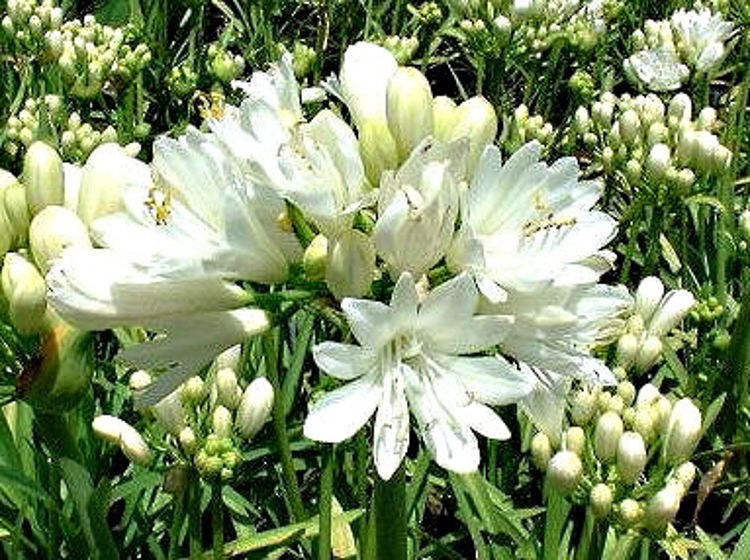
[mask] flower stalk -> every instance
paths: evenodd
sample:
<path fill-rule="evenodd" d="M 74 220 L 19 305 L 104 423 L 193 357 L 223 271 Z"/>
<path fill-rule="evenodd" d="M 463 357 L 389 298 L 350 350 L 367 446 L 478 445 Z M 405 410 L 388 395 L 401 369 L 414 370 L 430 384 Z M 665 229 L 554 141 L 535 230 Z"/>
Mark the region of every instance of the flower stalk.
<path fill-rule="evenodd" d="M 377 560 L 398 560 L 405 559 L 407 550 L 406 513 L 405 505 L 406 501 L 405 474 L 404 464 L 401 464 L 391 478 L 387 481 L 378 477 L 375 487 Z"/>

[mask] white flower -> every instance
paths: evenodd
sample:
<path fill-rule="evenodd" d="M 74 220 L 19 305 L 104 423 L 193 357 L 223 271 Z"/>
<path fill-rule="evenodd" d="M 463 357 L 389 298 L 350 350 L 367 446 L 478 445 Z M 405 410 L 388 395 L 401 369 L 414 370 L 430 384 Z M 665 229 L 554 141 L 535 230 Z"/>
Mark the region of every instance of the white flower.
<path fill-rule="evenodd" d="M 319 367 L 330 375 L 349 382 L 314 403 L 304 426 L 306 436 L 319 441 L 338 442 L 353 436 L 377 410 L 374 433 L 374 457 L 379 476 L 389 479 L 405 456 L 409 439 L 409 412 L 414 413 L 427 447 L 441 466 L 459 472 L 474 471 L 479 463 L 479 448 L 472 429 L 490 438 L 505 439 L 510 435 L 502 420 L 485 404 L 504 404 L 516 401 L 531 389 L 530 381 L 499 356 L 465 357 L 460 355 L 490 349 L 503 338 L 509 318 L 496 316 L 473 316 L 479 296 L 471 279 L 466 275 L 461 275 L 437 287 L 420 304 L 412 275 L 404 272 L 397 282 L 389 306 L 376 301 L 345 299 L 341 304 L 358 345 L 326 342 L 314 346 L 313 355 Z"/>
<path fill-rule="evenodd" d="M 614 237 L 616 221 L 606 214 L 591 209 L 601 196 L 601 184 L 578 180 L 579 168 L 575 158 L 562 158 L 550 166 L 539 161 L 541 146 L 537 141 L 522 146 L 503 166 L 499 150 L 493 146 L 487 147 L 479 163 L 469 188 L 462 193 L 461 227 L 448 251 L 447 262 L 453 271 L 468 270 L 474 275 L 482 293 L 492 301 L 503 301 L 508 290 L 529 291 L 548 284 L 564 286 L 595 282 L 606 267 L 609 256 L 600 249 Z"/>
<path fill-rule="evenodd" d="M 660 48 L 639 50 L 623 62 L 625 73 L 632 81 L 654 91 L 672 91 L 680 88 L 689 76 L 689 68 L 682 63 L 673 48 Z"/>
<path fill-rule="evenodd" d="M 699 11 L 680 9 L 672 15 L 670 22 L 672 27 L 678 51 L 682 54 L 683 58 L 699 72 L 707 72 L 715 68 L 723 59 L 725 55 L 725 49 L 724 42 L 731 37 L 734 31 L 733 23 L 724 21 L 720 13 L 712 13 L 707 7 Z"/>
<path fill-rule="evenodd" d="M 378 254 L 384 259 L 393 277 L 397 278 L 401 272 L 408 271 L 418 278 L 443 257 L 453 234 L 458 211 L 459 183 L 465 175 L 465 167 L 468 154 L 468 141 L 445 144 L 427 138 L 416 149 L 400 169 L 396 172 L 388 171 L 383 175 L 378 204 L 378 218 L 373 237 Z"/>

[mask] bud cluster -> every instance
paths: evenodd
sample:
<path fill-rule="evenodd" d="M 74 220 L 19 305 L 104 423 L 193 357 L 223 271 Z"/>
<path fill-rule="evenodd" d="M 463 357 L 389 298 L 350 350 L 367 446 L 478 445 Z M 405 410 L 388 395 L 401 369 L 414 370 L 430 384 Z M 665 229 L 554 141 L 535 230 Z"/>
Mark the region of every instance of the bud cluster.
<path fill-rule="evenodd" d="M 295 41 L 293 49 L 293 67 L 295 75 L 298 80 L 302 80 L 312 73 L 317 57 L 315 49 L 300 41 Z"/>
<path fill-rule="evenodd" d="M 658 277 L 647 277 L 642 280 L 637 289 L 631 316 L 627 319 L 625 332 L 619 338 L 617 348 L 617 360 L 620 367 L 627 369 L 633 366 L 640 371 L 647 371 L 661 359 L 665 337 L 677 326 L 695 304 L 695 297 L 688 290 L 672 290 L 665 294 L 665 287 Z"/>
<path fill-rule="evenodd" d="M 571 418 L 574 424 L 563 432 L 559 446 L 555 445 L 546 434 L 539 432 L 532 439 L 530 448 L 532 464 L 546 473 L 547 483 L 554 489 L 578 502 L 588 503 L 593 514 L 599 519 L 614 515 L 625 528 L 643 527 L 653 531 L 661 531 L 676 515 L 680 502 L 694 481 L 696 468 L 689 461 L 702 434 L 700 410 L 687 398 L 673 402 L 673 398 L 661 394 L 655 386 L 645 383 L 638 392 L 630 381 L 622 381 L 612 390 L 582 387 L 572 395 Z"/>
<path fill-rule="evenodd" d="M 606 0 L 602 2 L 581 3 L 564 0 L 514 0 L 511 10 L 511 18 L 516 21 L 518 34 L 529 48 L 535 51 L 544 51 L 559 41 L 578 49 L 589 50 L 594 47 L 607 28 L 611 31 L 611 23 L 616 17 L 623 4 L 618 0 Z"/>
<path fill-rule="evenodd" d="M 94 16 L 89 14 L 84 17 L 82 22 L 76 19 L 64 23 L 56 41 L 56 47 L 59 51 L 58 63 L 64 80 L 70 91 L 75 97 L 90 98 L 106 88 L 117 90 L 121 85 L 129 82 L 151 59 L 151 54 L 146 44 L 139 44 L 133 47 L 128 43 L 125 30 L 98 23 Z"/>
<path fill-rule="evenodd" d="M 626 75 L 635 83 L 655 91 L 669 91 L 678 89 L 689 79 L 691 67 L 697 74 L 713 72 L 721 63 L 726 55 L 725 41 L 731 37 L 734 31 L 732 23 L 725 21 L 720 13 L 712 13 L 710 9 L 705 8 L 698 11 L 681 9 L 675 12 L 670 19 L 660 21 L 646 20 L 643 30 L 636 30 L 632 38 L 635 53 L 624 61 L 623 65 Z"/>
<path fill-rule="evenodd" d="M 515 109 L 513 113 L 508 119 L 504 119 L 504 129 L 500 139 L 503 148 L 511 154 L 528 141 L 536 140 L 545 146 L 549 146 L 555 135 L 555 131 L 552 124 L 544 121 L 542 115 L 530 115 L 528 108 L 525 104 L 521 104 Z"/>
<path fill-rule="evenodd" d="M 167 85 L 173 97 L 180 99 L 189 98 L 196 91 L 198 82 L 198 74 L 189 62 L 184 62 L 171 68 L 167 78 Z"/>
<path fill-rule="evenodd" d="M 406 64 L 411 60 L 419 45 L 418 39 L 415 37 L 404 37 L 397 35 L 392 35 L 386 37 L 382 42 L 382 46 L 390 51 L 398 63 L 402 65 Z M 295 53 L 295 64 L 297 58 Z M 428 5 L 429 4 L 423 4 L 423 6 Z"/>
<path fill-rule="evenodd" d="M 55 47 L 55 38 L 59 36 L 63 18 L 62 9 L 52 0 L 9 0 L 7 4 L 7 14 L 2 18 L 0 35 L 4 41 L 10 44 L 9 51 L 26 56 L 36 56 L 48 60 L 57 58 L 59 54 Z"/>
<path fill-rule="evenodd" d="M 684 193 L 692 187 L 697 175 L 721 171 L 727 168 L 732 158 L 732 152 L 720 143 L 714 132 L 719 125 L 716 110 L 709 106 L 701 110 L 696 119 L 692 120 L 692 104 L 687 94 L 677 93 L 666 106 L 655 94 L 632 96 L 626 94 L 618 97 L 607 91 L 588 109 L 582 105 L 575 113 L 571 131 L 575 138 L 569 137 L 568 142 L 578 144 L 595 153 L 606 174 L 619 174 L 633 189 L 647 176 L 651 181 L 670 185 Z"/>
<path fill-rule="evenodd" d="M 206 64 L 211 75 L 221 82 L 227 84 L 241 76 L 245 68 L 245 61 L 243 57 L 239 55 L 234 55 L 218 43 L 213 43 L 208 46 Z"/>
<path fill-rule="evenodd" d="M 174 392 L 165 398 L 148 411 L 162 428 L 172 436 L 185 456 L 191 457 L 196 468 L 202 477 L 212 479 L 219 477 L 223 480 L 230 479 L 242 459 L 240 449 L 243 443 L 251 439 L 258 433 L 270 416 L 275 392 L 266 377 L 257 377 L 243 389 L 236 374 L 241 351 L 239 346 L 228 350 L 216 359 L 208 383 L 196 376 L 189 379 Z M 140 369 L 131 375 L 130 386 L 136 392 L 148 386 L 151 382 L 150 374 Z"/>

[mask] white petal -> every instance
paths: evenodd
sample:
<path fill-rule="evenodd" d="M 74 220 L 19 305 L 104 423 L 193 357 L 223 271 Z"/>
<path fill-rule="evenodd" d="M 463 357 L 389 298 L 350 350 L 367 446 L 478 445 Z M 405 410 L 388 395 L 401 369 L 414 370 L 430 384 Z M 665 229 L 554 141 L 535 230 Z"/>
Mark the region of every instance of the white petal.
<path fill-rule="evenodd" d="M 511 433 L 501 418 L 490 408 L 478 402 L 472 402 L 470 405 L 461 409 L 462 418 L 466 421 L 471 428 L 487 438 L 505 440 L 511 438 Z"/>
<path fill-rule="evenodd" d="M 409 442 L 409 412 L 404 389 L 404 382 L 401 374 L 397 369 L 387 373 L 383 383 L 382 397 L 377 411 L 374 432 L 374 458 L 377 471 L 382 480 L 389 480 L 402 461 L 407 451 Z"/>
<path fill-rule="evenodd" d="M 533 389 L 535 380 L 524 374 L 500 357 L 481 357 L 471 358 L 440 355 L 435 357 L 436 361 L 459 381 L 470 395 L 480 402 L 496 405 L 501 405 L 513 403 L 524 397 Z"/>
<path fill-rule="evenodd" d="M 695 303 L 695 297 L 687 290 L 672 290 L 665 297 L 656 311 L 648 329 L 649 333 L 659 336 L 667 333 L 678 324 L 693 306 Z"/>
<path fill-rule="evenodd" d="M 359 42 L 348 47 L 345 53 L 340 74 L 341 88 L 348 106 L 359 129 L 366 119 L 376 119 L 385 122 L 386 116 L 386 90 L 389 79 L 398 68 L 398 64 L 392 54 L 387 49 L 371 43 Z"/>
<path fill-rule="evenodd" d="M 382 389 L 376 377 L 372 375 L 359 378 L 327 394 L 313 404 L 304 425 L 304 433 L 306 437 L 318 441 L 336 443 L 352 437 L 367 421 L 372 415 L 381 399 Z"/>
<path fill-rule="evenodd" d="M 391 308 L 380 302 L 350 298 L 345 298 L 341 305 L 354 336 L 361 345 L 376 351 L 392 338 L 395 332 L 393 314 Z"/>
<path fill-rule="evenodd" d="M 664 292 L 664 286 L 659 277 L 651 276 L 642 279 L 638 287 L 635 298 L 635 304 L 634 311 L 640 315 L 647 324 L 662 299 Z"/>
<path fill-rule="evenodd" d="M 327 341 L 313 346 L 313 356 L 317 365 L 329 375 L 344 380 L 350 380 L 361 376 L 372 371 L 376 363 L 376 355 L 372 350 L 353 345 Z"/>

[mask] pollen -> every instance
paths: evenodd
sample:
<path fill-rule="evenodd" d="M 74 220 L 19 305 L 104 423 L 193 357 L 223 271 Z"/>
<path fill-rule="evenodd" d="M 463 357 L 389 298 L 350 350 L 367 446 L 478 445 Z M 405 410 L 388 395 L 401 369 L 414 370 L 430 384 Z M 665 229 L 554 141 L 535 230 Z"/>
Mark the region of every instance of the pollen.
<path fill-rule="evenodd" d="M 144 203 L 155 224 L 159 226 L 167 224 L 172 211 L 171 206 L 171 189 L 154 186 L 149 189 L 148 193 L 148 197 Z"/>

